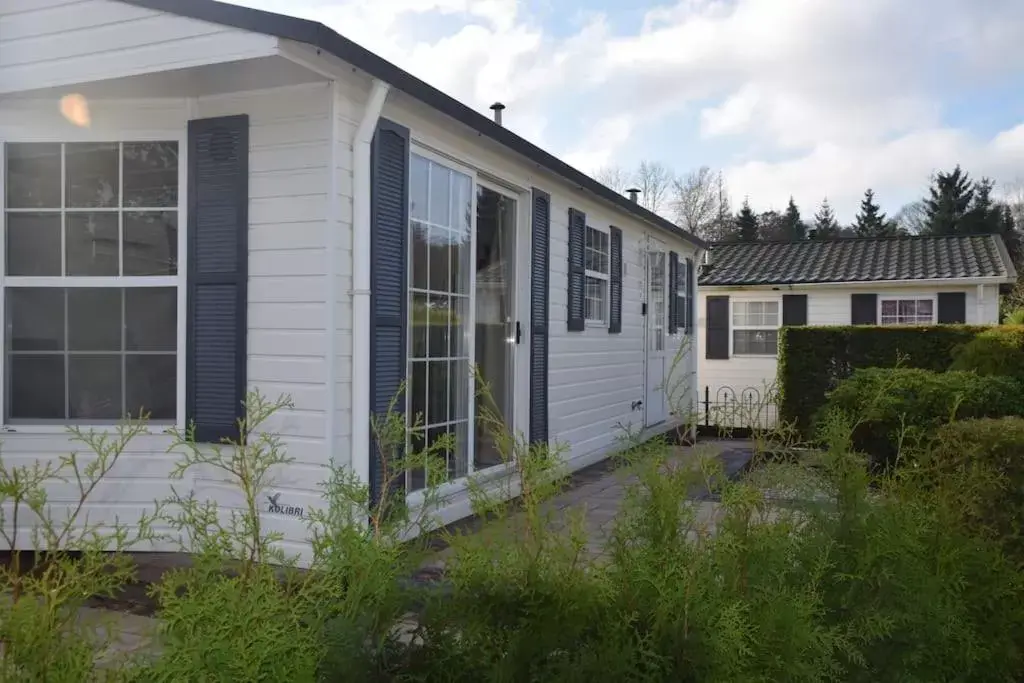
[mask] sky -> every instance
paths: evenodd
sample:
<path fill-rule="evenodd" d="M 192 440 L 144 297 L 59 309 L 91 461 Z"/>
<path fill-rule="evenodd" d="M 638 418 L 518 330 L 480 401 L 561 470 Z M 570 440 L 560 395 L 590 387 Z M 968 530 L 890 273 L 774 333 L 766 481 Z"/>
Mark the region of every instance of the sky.
<path fill-rule="evenodd" d="M 999 189 L 1024 177 L 1024 0 L 511 0 L 232 0 L 240 4 L 317 20 L 483 113 L 495 100 L 505 103 L 504 125 L 589 174 L 609 165 L 632 167 L 644 159 L 662 162 L 681 174 L 704 165 L 723 172 L 735 208 L 747 197 L 756 210 L 783 209 L 792 195 L 808 217 L 826 196 L 843 222 L 851 220 L 865 189 L 870 187 L 889 214 L 925 194 L 931 174 L 960 164 L 973 176 L 992 176 Z"/>

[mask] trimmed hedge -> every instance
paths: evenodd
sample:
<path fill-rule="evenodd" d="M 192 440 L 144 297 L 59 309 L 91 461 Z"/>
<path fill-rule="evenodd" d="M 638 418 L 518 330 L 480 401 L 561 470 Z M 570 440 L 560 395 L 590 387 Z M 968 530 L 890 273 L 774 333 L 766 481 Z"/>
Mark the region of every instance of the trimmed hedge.
<path fill-rule="evenodd" d="M 865 368 L 857 370 L 830 394 L 827 402 L 818 412 L 815 422 L 831 411 L 841 411 L 857 423 L 852 437 L 856 448 L 871 455 L 877 465 L 890 465 L 898 454 L 900 437 L 907 439 L 903 444 L 913 446 L 925 444 L 944 425 L 951 421 L 975 418 L 1012 416 L 1024 414 L 1024 384 L 1013 378 L 1001 376 L 983 376 L 970 372 L 934 372 L 921 368 Z"/>
<path fill-rule="evenodd" d="M 980 333 L 972 340 L 953 350 L 953 362 L 949 369 L 959 371 L 972 371 L 980 375 L 1002 375 L 1024 380 L 1024 326 L 1016 325 L 995 327 Z"/>
<path fill-rule="evenodd" d="M 828 394 L 857 369 L 872 367 L 895 367 L 899 359 L 901 367 L 917 368 L 939 372 L 946 370 L 951 363 L 954 351 L 971 341 L 978 335 L 993 328 L 989 326 L 937 325 L 933 326 L 846 326 L 824 327 L 785 327 L 780 331 L 777 385 L 779 392 L 779 415 L 783 421 L 795 424 L 802 433 L 809 436 L 812 417 L 825 402 Z"/>

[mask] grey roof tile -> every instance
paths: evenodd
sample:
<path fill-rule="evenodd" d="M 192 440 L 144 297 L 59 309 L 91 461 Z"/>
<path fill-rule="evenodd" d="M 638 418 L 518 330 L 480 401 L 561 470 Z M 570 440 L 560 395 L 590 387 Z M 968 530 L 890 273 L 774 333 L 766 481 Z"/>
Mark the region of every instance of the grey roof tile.
<path fill-rule="evenodd" d="M 1013 277 L 1015 273 L 1000 235 L 923 236 L 796 241 L 790 242 L 720 243 L 711 246 L 710 264 L 702 267 L 699 284 L 705 286 L 918 280 L 993 277 Z"/>

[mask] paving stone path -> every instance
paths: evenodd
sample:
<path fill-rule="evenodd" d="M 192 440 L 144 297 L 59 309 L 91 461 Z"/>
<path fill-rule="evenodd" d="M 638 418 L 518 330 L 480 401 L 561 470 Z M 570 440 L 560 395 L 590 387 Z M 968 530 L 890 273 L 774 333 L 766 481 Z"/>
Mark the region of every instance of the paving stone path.
<path fill-rule="evenodd" d="M 614 523 L 621 509 L 628 488 L 637 481 L 635 477 L 609 463 L 602 463 L 575 474 L 568 489 L 546 503 L 554 525 L 566 524 L 571 511 L 584 510 L 589 555 L 595 558 L 602 557 Z M 86 607 L 81 610 L 80 617 L 87 624 L 95 623 L 97 629 L 109 629 L 114 636 L 105 651 L 97 656 L 102 660 L 125 654 L 154 651 L 157 621 L 151 617 L 136 614 Z M 752 458 L 752 445 L 746 441 L 721 440 L 700 444 L 705 453 L 713 453 L 721 460 L 728 475 L 737 476 Z M 718 506 L 714 496 L 705 490 L 697 489 L 690 495 L 698 504 L 698 525 L 713 529 Z M 698 460 L 692 447 L 676 447 L 669 461 L 669 466 L 691 466 Z M 426 572 L 435 577 L 442 571 L 447 553 L 442 549 L 425 567 Z M 141 568 L 141 574 L 159 575 L 161 562 L 175 563 L 173 559 L 147 561 Z"/>

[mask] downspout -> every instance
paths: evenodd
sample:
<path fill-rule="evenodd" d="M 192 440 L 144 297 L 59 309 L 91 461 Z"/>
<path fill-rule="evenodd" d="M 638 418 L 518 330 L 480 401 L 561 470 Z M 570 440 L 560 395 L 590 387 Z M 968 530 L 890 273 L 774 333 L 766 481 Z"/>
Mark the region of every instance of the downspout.
<path fill-rule="evenodd" d="M 351 465 L 360 482 L 366 484 L 370 483 L 370 410 L 369 399 L 371 362 L 370 355 L 371 219 L 370 184 L 371 162 L 371 142 L 390 87 L 386 82 L 375 79 L 362 117 L 352 142 L 353 164 L 353 211 L 352 244 L 353 280 L 352 291 L 353 309 L 352 336 Z"/>
<path fill-rule="evenodd" d="M 325 239 L 326 259 L 325 270 L 327 286 L 325 297 L 326 306 L 325 323 L 327 337 L 325 367 L 326 381 L 325 429 L 326 453 L 333 455 L 337 433 L 337 336 L 337 261 L 339 221 L 339 204 L 338 161 L 339 127 L 337 117 L 337 108 L 339 93 L 337 81 L 332 78 L 328 84 L 329 105 L 328 110 L 329 141 L 330 147 L 329 154 L 326 234 Z"/>

